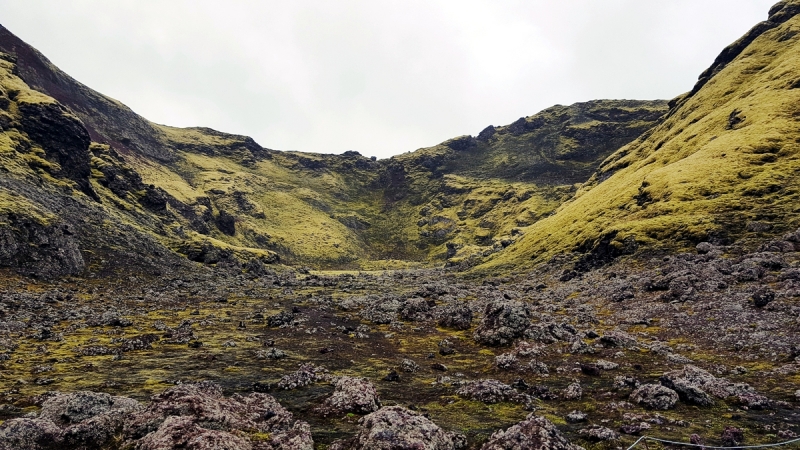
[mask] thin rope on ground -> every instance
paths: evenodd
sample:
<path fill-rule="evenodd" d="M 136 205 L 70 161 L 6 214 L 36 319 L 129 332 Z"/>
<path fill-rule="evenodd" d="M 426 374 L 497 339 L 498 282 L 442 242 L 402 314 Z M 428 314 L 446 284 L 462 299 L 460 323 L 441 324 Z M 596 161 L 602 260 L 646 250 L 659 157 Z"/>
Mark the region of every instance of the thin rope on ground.
<path fill-rule="evenodd" d="M 649 440 L 664 443 L 684 446 L 699 447 L 706 449 L 717 450 L 749 449 L 776 447 L 790 444 L 800 442 L 800 438 L 798 438 L 787 441 L 777 443 L 757 445 L 741 446 L 725 447 L 713 446 L 698 444 L 679 442 L 667 440 L 646 436 L 642 436 L 633 443 L 627 450 L 631 450 L 643 440 Z"/>

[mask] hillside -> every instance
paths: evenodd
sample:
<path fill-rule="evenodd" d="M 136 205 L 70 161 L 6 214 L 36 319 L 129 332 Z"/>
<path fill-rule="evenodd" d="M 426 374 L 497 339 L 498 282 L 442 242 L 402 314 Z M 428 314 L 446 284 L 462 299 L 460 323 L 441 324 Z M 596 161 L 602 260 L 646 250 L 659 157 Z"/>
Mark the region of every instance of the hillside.
<path fill-rule="evenodd" d="M 177 128 L 151 123 L 114 99 L 101 95 L 65 74 L 38 52 L 5 29 L 0 27 L 0 50 L 9 55 L 7 69 L 31 90 L 48 96 L 79 120 L 92 145 L 92 155 L 80 150 L 95 166 L 94 179 L 87 171 L 73 181 L 82 185 L 83 192 L 111 209 L 129 210 L 136 202 L 128 193 L 148 188 L 166 203 L 157 217 L 143 207 L 139 216 L 123 215 L 125 223 L 194 261 L 215 263 L 234 249 L 254 248 L 254 254 L 276 254 L 284 263 L 309 265 L 319 268 L 396 267 L 480 258 L 504 248 L 520 236 L 523 228 L 545 217 L 573 193 L 575 184 L 585 181 L 608 155 L 655 124 L 667 110 L 665 101 L 597 101 L 569 106 L 557 106 L 504 127 L 489 127 L 475 137 L 465 136 L 379 162 L 350 151 L 338 156 L 278 151 L 264 148 L 248 137 L 227 134 L 207 128 Z M 83 249 L 92 250 L 92 236 L 105 233 L 99 228 L 84 234 Z M 100 198 L 91 193 L 111 189 Z"/>
<path fill-rule="evenodd" d="M 703 73 L 692 91 L 672 101 L 670 111 L 665 120 L 633 142 L 613 153 L 587 183 L 583 184 L 572 199 L 559 207 L 556 214 L 533 225 L 520 242 L 492 261 L 490 265 L 517 264 L 522 261 L 542 261 L 558 253 L 573 252 L 591 252 L 587 260 L 601 262 L 609 257 L 643 250 L 687 248 L 703 241 L 725 244 L 743 238 L 755 238 L 796 228 L 800 220 L 798 181 L 800 170 L 798 126 L 800 109 L 800 3 L 789 1 L 777 3 L 770 11 L 769 20 L 759 24 L 723 51 L 712 66 Z"/>

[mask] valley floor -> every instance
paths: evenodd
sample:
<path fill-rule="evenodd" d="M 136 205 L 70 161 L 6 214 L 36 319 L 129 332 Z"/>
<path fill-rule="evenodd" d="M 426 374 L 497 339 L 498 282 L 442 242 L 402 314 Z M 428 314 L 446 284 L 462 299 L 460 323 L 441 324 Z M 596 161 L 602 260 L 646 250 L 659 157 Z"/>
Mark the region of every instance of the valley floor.
<path fill-rule="evenodd" d="M 202 381 L 214 382 L 226 396 L 268 393 L 299 420 L 308 423 L 315 448 L 325 448 L 336 440 L 365 437 L 363 416 L 379 407 L 398 405 L 419 413 L 446 431 L 454 448 L 488 448 L 491 434 L 523 421 L 530 412 L 550 420 L 570 442 L 589 448 L 627 447 L 641 434 L 687 442 L 694 433 L 709 444 L 760 443 L 786 440 L 800 433 L 800 259 L 796 234 L 765 244 L 757 251 L 700 244 L 697 253 L 631 258 L 583 273 L 574 271 L 570 255 L 555 259 L 532 273 L 473 279 L 442 270 L 302 274 L 289 269 L 248 275 L 209 268 L 154 279 L 131 276 L 123 280 L 73 278 L 56 283 L 36 282 L 4 271 L 0 296 L 0 435 L 9 440 L 18 417 L 33 417 L 57 392 L 96 391 L 143 401 L 162 391 Z M 240 430 L 238 436 L 259 448 L 306 448 L 277 442 L 281 434 Z M 105 438 L 104 448 L 149 448 L 119 424 Z M 361 448 L 352 440 L 342 448 Z"/>

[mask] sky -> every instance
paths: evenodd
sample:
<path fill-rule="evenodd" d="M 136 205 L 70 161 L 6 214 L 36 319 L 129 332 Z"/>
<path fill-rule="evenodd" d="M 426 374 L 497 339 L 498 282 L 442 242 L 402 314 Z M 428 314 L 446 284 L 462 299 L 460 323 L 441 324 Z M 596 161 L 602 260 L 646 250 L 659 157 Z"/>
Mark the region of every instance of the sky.
<path fill-rule="evenodd" d="M 669 99 L 691 89 L 699 74 L 710 65 L 721 50 L 767 16 L 767 11 L 777 0 L 280 0 L 1 0 L 0 23 L 46 55 L 57 66 L 86 85 L 120 101 L 154 122 L 175 126 L 206 126 L 222 131 L 251 136 L 264 147 L 335 154 L 350 150 L 381 158 L 437 144 L 452 137 L 478 133 L 488 125 L 503 125 L 551 106 L 603 98 Z"/>

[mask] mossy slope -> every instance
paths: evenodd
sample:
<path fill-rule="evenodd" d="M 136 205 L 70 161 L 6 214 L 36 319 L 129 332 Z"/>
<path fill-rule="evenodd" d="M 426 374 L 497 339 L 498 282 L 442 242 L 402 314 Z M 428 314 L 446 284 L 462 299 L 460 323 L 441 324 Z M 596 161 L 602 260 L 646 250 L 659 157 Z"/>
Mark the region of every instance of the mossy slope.
<path fill-rule="evenodd" d="M 452 264 L 471 265 L 485 256 L 500 252 L 526 232 L 526 228 L 549 215 L 575 192 L 576 184 L 585 181 L 607 156 L 654 125 L 667 110 L 666 101 L 635 101 L 599 100 L 567 106 L 555 106 L 502 127 L 487 127 L 477 137 L 461 136 L 435 146 L 390 158 L 383 176 L 386 221 L 394 225 L 381 227 L 378 231 L 392 237 L 381 241 L 398 244 L 385 250 L 401 257 L 448 258 Z"/>
<path fill-rule="evenodd" d="M 797 227 L 800 200 L 798 188 L 800 137 L 800 16 L 800 2 L 793 0 L 777 4 L 770 12 L 770 20 L 759 24 L 740 40 L 725 49 L 712 67 L 704 73 L 693 91 L 673 101 L 670 113 L 663 122 L 608 158 L 590 180 L 582 186 L 571 200 L 558 208 L 556 214 L 531 226 L 522 240 L 490 262 L 490 266 L 544 259 L 557 253 L 592 249 L 614 255 L 633 251 L 637 248 L 681 248 L 706 240 L 726 241 L 742 237 L 748 232 Z"/>
<path fill-rule="evenodd" d="M 16 57 L 15 71 L 32 89 L 65 106 L 82 121 L 94 145 L 92 172 L 101 189 L 100 200 L 126 212 L 130 224 L 182 253 L 208 245 L 278 252 L 285 262 L 328 268 L 397 266 L 397 260 L 431 263 L 472 261 L 505 248 L 521 234 L 519 230 L 547 216 L 574 192 L 574 183 L 584 182 L 606 156 L 654 124 L 667 110 L 665 102 L 601 101 L 552 108 L 504 127 L 489 127 L 475 138 L 466 136 L 380 162 L 349 151 L 342 155 L 323 155 L 269 150 L 247 137 L 223 133 L 207 128 L 175 128 L 151 123 L 122 104 L 88 88 L 54 67 L 43 55 L 0 26 L 0 49 Z M 131 216 L 137 204 L 155 199 L 163 204 L 158 216 Z M 217 258 L 192 250 L 193 259 L 209 262 Z"/>

